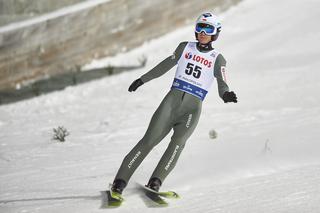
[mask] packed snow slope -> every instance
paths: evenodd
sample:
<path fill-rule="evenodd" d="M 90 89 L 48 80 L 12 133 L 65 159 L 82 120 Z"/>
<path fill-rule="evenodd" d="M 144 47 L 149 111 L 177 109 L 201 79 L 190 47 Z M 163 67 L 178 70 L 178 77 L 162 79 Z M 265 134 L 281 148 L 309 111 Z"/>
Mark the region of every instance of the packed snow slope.
<path fill-rule="evenodd" d="M 174 190 L 180 193 L 182 199 L 171 202 L 168 208 L 148 208 L 143 197 L 137 191 L 135 182 L 145 183 L 148 179 L 170 140 L 170 135 L 152 151 L 133 176 L 124 194 L 126 200 L 121 208 L 115 209 L 100 209 L 102 198 L 99 192 L 107 189 L 108 185 L 113 179 L 123 158 L 144 134 L 153 113 L 170 87 L 174 74 L 174 68 L 163 76 L 142 86 L 134 93 L 128 93 L 127 89 L 131 82 L 146 72 L 171 53 L 181 41 L 193 40 L 193 26 L 191 25 L 149 42 L 131 52 L 90 64 L 86 67 L 96 67 L 111 63 L 128 64 L 144 55 L 148 58 L 147 66 L 142 69 L 106 78 L 21 102 L 0 107 L 0 212 L 76 212 L 80 213 L 95 212 L 196 212 L 247 213 L 266 212 L 315 213 L 320 212 L 320 145 L 318 139 L 320 123 L 319 77 L 320 33 L 318 21 L 320 17 L 320 1 L 312 0 L 301 1 L 283 0 L 246 0 L 223 14 L 217 14 L 222 17 L 223 29 L 216 46 L 223 54 L 227 60 L 229 87 L 237 93 L 239 103 L 224 104 L 218 96 L 215 84 L 204 102 L 199 125 L 187 144 L 177 166 L 164 183 L 163 190 Z M 70 133 L 65 143 L 52 141 L 53 128 L 65 126 Z M 218 139 L 209 139 L 209 133 L 213 128 L 218 134 Z"/>

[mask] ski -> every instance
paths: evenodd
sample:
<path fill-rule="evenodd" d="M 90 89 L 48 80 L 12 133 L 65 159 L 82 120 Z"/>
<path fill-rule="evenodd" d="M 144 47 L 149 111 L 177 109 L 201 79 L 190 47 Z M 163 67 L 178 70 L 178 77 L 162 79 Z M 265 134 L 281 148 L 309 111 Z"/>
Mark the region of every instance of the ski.
<path fill-rule="evenodd" d="M 157 195 L 165 198 L 174 199 L 179 199 L 180 197 L 176 192 L 172 191 L 158 191 L 160 192 L 150 189 L 152 188 L 146 187 L 148 186 L 143 186 L 144 189 L 152 193 L 157 194 Z"/>
<path fill-rule="evenodd" d="M 109 208 L 113 208 L 121 206 L 121 205 L 124 200 L 123 196 L 119 193 L 112 191 L 112 184 L 109 185 L 109 190 L 107 191 L 108 201 L 107 207 Z"/>
<path fill-rule="evenodd" d="M 176 193 L 172 191 L 160 191 L 160 192 L 153 190 L 150 188 L 144 185 L 138 183 L 138 184 L 140 188 L 148 198 L 152 201 L 159 207 L 165 207 L 169 205 L 169 203 L 163 198 L 176 199 L 181 197 Z"/>
<path fill-rule="evenodd" d="M 165 207 L 169 205 L 169 203 L 165 201 L 162 197 L 154 193 L 147 190 L 146 192 L 145 190 L 145 195 L 152 201 L 157 204 L 158 207 Z"/>

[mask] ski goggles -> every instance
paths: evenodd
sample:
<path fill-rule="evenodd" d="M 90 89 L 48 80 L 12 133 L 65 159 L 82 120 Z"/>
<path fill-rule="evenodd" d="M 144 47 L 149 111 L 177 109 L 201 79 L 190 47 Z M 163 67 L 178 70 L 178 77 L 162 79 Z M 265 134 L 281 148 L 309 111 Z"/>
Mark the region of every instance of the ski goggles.
<path fill-rule="evenodd" d="M 207 35 L 215 35 L 216 33 L 216 28 L 214 26 L 204 23 L 199 23 L 197 24 L 196 25 L 195 32 L 198 33 L 204 32 Z"/>

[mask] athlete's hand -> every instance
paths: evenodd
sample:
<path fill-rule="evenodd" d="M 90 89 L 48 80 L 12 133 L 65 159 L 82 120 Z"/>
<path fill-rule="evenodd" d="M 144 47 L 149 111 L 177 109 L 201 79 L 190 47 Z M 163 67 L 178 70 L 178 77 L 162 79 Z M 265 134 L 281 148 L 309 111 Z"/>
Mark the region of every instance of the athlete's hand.
<path fill-rule="evenodd" d="M 237 103 L 237 97 L 235 93 L 233 91 L 229 92 L 228 91 L 224 93 L 222 98 L 224 101 L 224 103 L 231 102 Z"/>
<path fill-rule="evenodd" d="M 128 90 L 129 92 L 136 91 L 137 88 L 144 84 L 142 80 L 140 78 L 136 80 L 130 85 L 130 86 Z"/>

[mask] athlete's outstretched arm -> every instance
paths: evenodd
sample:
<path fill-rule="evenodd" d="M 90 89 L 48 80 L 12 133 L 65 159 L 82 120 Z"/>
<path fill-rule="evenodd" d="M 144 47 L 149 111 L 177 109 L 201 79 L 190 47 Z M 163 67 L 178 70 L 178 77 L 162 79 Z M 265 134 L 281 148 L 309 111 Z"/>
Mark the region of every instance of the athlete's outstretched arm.
<path fill-rule="evenodd" d="M 141 75 L 141 80 L 145 83 L 151 80 L 159 77 L 167 72 L 173 67 L 177 64 L 177 62 L 181 56 L 182 53 L 187 43 L 188 42 L 181 42 L 178 46 L 174 52 L 171 56 L 169 56 L 161 62 L 148 72 L 142 76 Z"/>
<path fill-rule="evenodd" d="M 214 76 L 215 76 L 217 80 L 219 96 L 223 99 L 225 103 L 230 102 L 232 102 L 237 103 L 237 99 L 236 95 L 233 91 L 229 92 L 229 88 L 226 82 L 226 61 L 224 57 L 220 54 L 219 54 L 216 60 L 214 67 Z"/>
<path fill-rule="evenodd" d="M 217 80 L 219 96 L 222 98 L 224 93 L 230 90 L 226 82 L 226 61 L 224 57 L 220 54 L 217 57 L 214 67 L 214 75 Z"/>
<path fill-rule="evenodd" d="M 142 76 L 138 79 L 133 82 L 130 86 L 128 90 L 131 92 L 136 90 L 138 87 L 151 80 L 159 77 L 167 72 L 173 67 L 177 64 L 177 62 L 181 56 L 185 47 L 187 43 L 188 42 L 181 42 L 176 49 L 173 54 L 165 59 L 148 72 Z"/>

